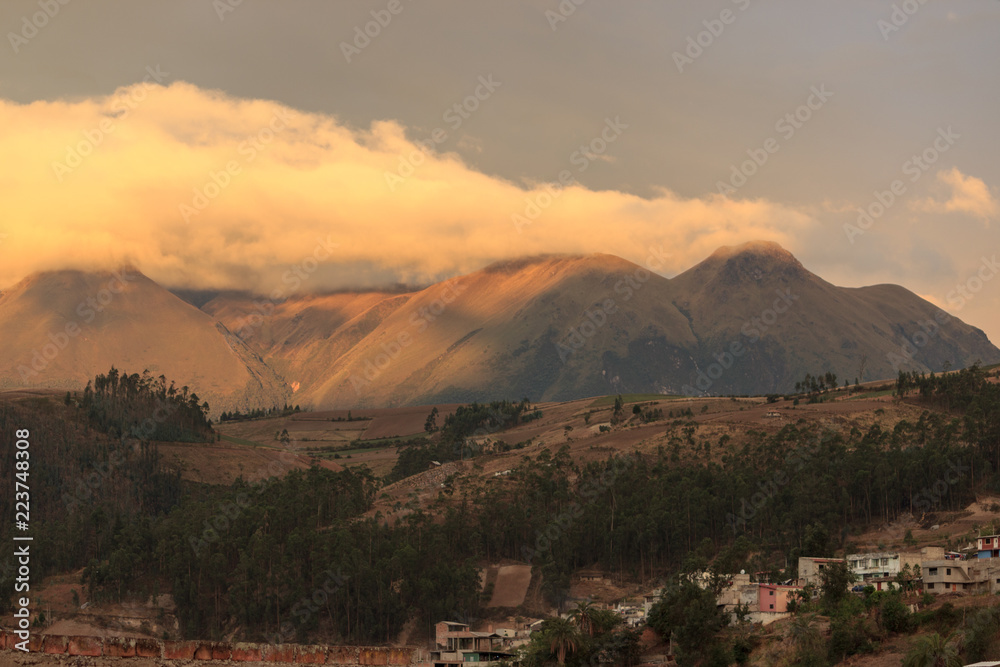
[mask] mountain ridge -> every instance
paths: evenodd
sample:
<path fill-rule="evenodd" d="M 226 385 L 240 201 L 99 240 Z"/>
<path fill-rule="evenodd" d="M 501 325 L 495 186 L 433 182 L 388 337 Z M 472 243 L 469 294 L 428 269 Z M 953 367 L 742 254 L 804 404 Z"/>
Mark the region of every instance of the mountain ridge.
<path fill-rule="evenodd" d="M 221 292 L 195 308 L 143 276 L 144 299 L 173 313 L 170 317 L 144 310 L 133 298 L 122 314 L 110 303 L 104 326 L 111 333 L 68 356 L 86 362 L 67 369 L 62 363 L 51 384 L 64 386 L 108 369 L 92 366 L 115 355 L 94 353 L 112 340 L 132 362 L 150 358 L 159 369 L 171 363 L 147 344 L 153 339 L 187 360 L 175 365 L 195 382 L 194 368 L 204 363 L 211 371 L 201 377 L 222 401 L 248 406 L 255 400 L 280 402 L 294 396 L 294 402 L 315 407 L 368 407 L 529 397 L 534 400 L 562 400 L 613 393 L 687 393 L 724 394 L 785 392 L 807 373 L 833 372 L 846 381 L 893 377 L 898 369 L 927 371 L 1000 361 L 1000 352 L 981 330 L 966 324 L 900 286 L 838 287 L 809 272 L 792 254 L 774 242 L 756 242 L 719 248 L 700 263 L 669 279 L 612 254 L 548 254 L 496 262 L 477 271 L 412 291 L 378 290 L 296 295 L 277 303 L 236 292 Z M 67 291 L 66 273 L 30 276 L 0 296 L 0 336 L 19 315 L 14 306 L 34 291 L 51 295 L 57 282 Z M 147 345 L 124 344 L 120 327 L 136 333 L 145 327 L 170 327 L 219 356 L 221 342 L 240 363 L 220 366 L 189 344 L 182 350 L 154 333 L 139 336 Z M 63 300 L 47 309 L 36 294 L 32 318 L 51 328 L 74 316 Z M 15 344 L 0 352 L 0 379 L 11 385 L 11 354 L 25 355 L 25 340 L 13 339 Z M 108 275 L 78 273 L 77 299 L 96 290 Z"/>

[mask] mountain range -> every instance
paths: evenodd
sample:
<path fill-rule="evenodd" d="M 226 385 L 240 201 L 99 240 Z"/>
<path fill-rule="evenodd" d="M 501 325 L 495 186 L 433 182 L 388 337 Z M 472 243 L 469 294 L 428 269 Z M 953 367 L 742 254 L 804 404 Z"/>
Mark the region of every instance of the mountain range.
<path fill-rule="evenodd" d="M 841 382 L 894 377 L 898 370 L 938 371 L 1000 361 L 1000 352 L 986 335 L 898 285 L 840 288 L 807 271 L 791 254 L 773 242 L 756 242 L 721 249 L 672 280 L 657 275 L 655 257 L 644 267 L 611 255 L 542 256 L 502 262 L 422 289 L 297 295 L 279 302 L 247 293 L 175 294 L 130 267 L 118 272 L 55 271 L 31 275 L 0 295 L 0 387 L 78 388 L 113 364 L 129 372 L 146 369 L 191 387 L 217 411 L 294 403 L 315 408 L 388 406 L 530 397 L 533 401 L 562 400 L 613 393 L 728 394 L 786 392 L 807 374 L 835 373 Z"/>

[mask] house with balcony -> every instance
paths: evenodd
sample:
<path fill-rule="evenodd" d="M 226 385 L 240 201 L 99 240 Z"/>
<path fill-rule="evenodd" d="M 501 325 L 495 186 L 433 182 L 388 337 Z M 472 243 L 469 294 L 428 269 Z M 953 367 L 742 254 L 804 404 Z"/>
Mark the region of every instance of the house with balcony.
<path fill-rule="evenodd" d="M 860 583 L 874 585 L 878 591 L 892 586 L 892 582 L 904 568 L 915 574 L 925 561 L 945 558 L 943 547 L 926 547 L 917 552 L 876 552 L 852 554 L 845 556 L 849 567 Z"/>
<path fill-rule="evenodd" d="M 468 624 L 446 621 L 442 621 L 435 625 L 435 647 L 430 653 L 429 667 L 454 667 L 468 663 L 487 664 L 513 659 L 514 653 L 511 649 L 511 639 L 496 631 L 484 632 L 472 631 Z"/>
<path fill-rule="evenodd" d="M 978 559 L 996 558 L 1000 558 L 1000 535 L 988 535 L 978 537 L 976 541 Z"/>

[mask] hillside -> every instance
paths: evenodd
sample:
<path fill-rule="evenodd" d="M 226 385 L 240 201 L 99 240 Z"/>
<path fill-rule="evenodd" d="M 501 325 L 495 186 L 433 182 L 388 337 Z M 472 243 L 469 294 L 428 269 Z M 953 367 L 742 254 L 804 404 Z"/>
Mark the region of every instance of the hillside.
<path fill-rule="evenodd" d="M 291 394 L 280 377 L 243 341 L 202 311 L 194 308 L 134 269 L 126 268 L 116 272 L 57 271 L 32 275 L 0 295 L 0 364 L 0 388 L 38 388 L 81 389 L 93 376 L 114 366 L 132 373 L 148 369 L 153 376 L 166 375 L 181 385 L 196 387 L 201 399 L 207 400 L 214 411 L 252 406 L 281 404 Z"/>
<path fill-rule="evenodd" d="M 1000 360 L 1000 353 L 981 330 L 968 325 L 898 285 L 881 285 L 859 288 L 836 287 L 808 271 L 791 254 L 776 244 L 760 242 L 721 248 L 704 261 L 673 279 L 674 302 L 689 318 L 698 337 L 701 368 L 707 370 L 735 341 L 745 350 L 720 379 L 713 381 L 709 391 L 716 394 L 786 392 L 807 373 L 833 371 L 842 381 L 894 378 L 899 370 L 929 372 Z"/>
<path fill-rule="evenodd" d="M 725 248 L 671 280 L 611 255 L 536 257 L 497 265 L 409 294 L 372 293 L 293 297 L 262 318 L 251 298 L 220 296 L 203 307 L 233 330 L 249 329 L 249 341 L 280 373 L 301 387 L 297 400 L 318 407 L 383 406 L 525 397 L 538 401 L 560 401 L 615 392 L 677 394 L 757 394 L 788 391 L 807 373 L 835 372 L 841 382 L 895 377 L 898 370 L 937 371 L 1000 360 L 1000 351 L 980 332 L 899 286 L 885 285 L 855 289 L 836 287 L 806 270 L 791 254 L 775 244 L 760 242 Z"/>
<path fill-rule="evenodd" d="M 839 288 L 811 273 L 779 245 L 757 242 L 719 249 L 703 262 L 670 280 L 612 255 L 565 256 L 549 255 L 504 262 L 418 290 L 391 290 L 295 296 L 279 301 L 241 293 L 196 293 L 189 304 L 131 268 L 122 284 L 111 273 L 68 271 L 32 275 L 0 296 L 0 387 L 76 389 L 110 366 L 165 375 L 199 389 L 217 414 L 223 410 L 279 406 L 287 401 L 316 409 L 385 407 L 528 397 L 534 401 L 564 401 L 619 392 L 694 395 L 759 394 L 790 391 L 805 374 L 834 373 L 843 381 L 894 378 L 898 370 L 934 371 L 1000 361 L 1000 351 L 979 331 L 897 285 Z"/>

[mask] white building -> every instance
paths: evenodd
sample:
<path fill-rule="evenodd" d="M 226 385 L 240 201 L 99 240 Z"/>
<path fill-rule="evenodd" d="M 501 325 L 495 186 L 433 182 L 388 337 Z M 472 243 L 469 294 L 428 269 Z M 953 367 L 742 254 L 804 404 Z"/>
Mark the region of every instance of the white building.
<path fill-rule="evenodd" d="M 878 579 L 891 578 L 895 577 L 907 566 L 912 573 L 926 561 L 944 559 L 944 550 L 940 547 L 925 547 L 919 552 L 875 552 L 852 554 L 845 557 L 848 565 L 860 582 L 867 582 Z"/>

